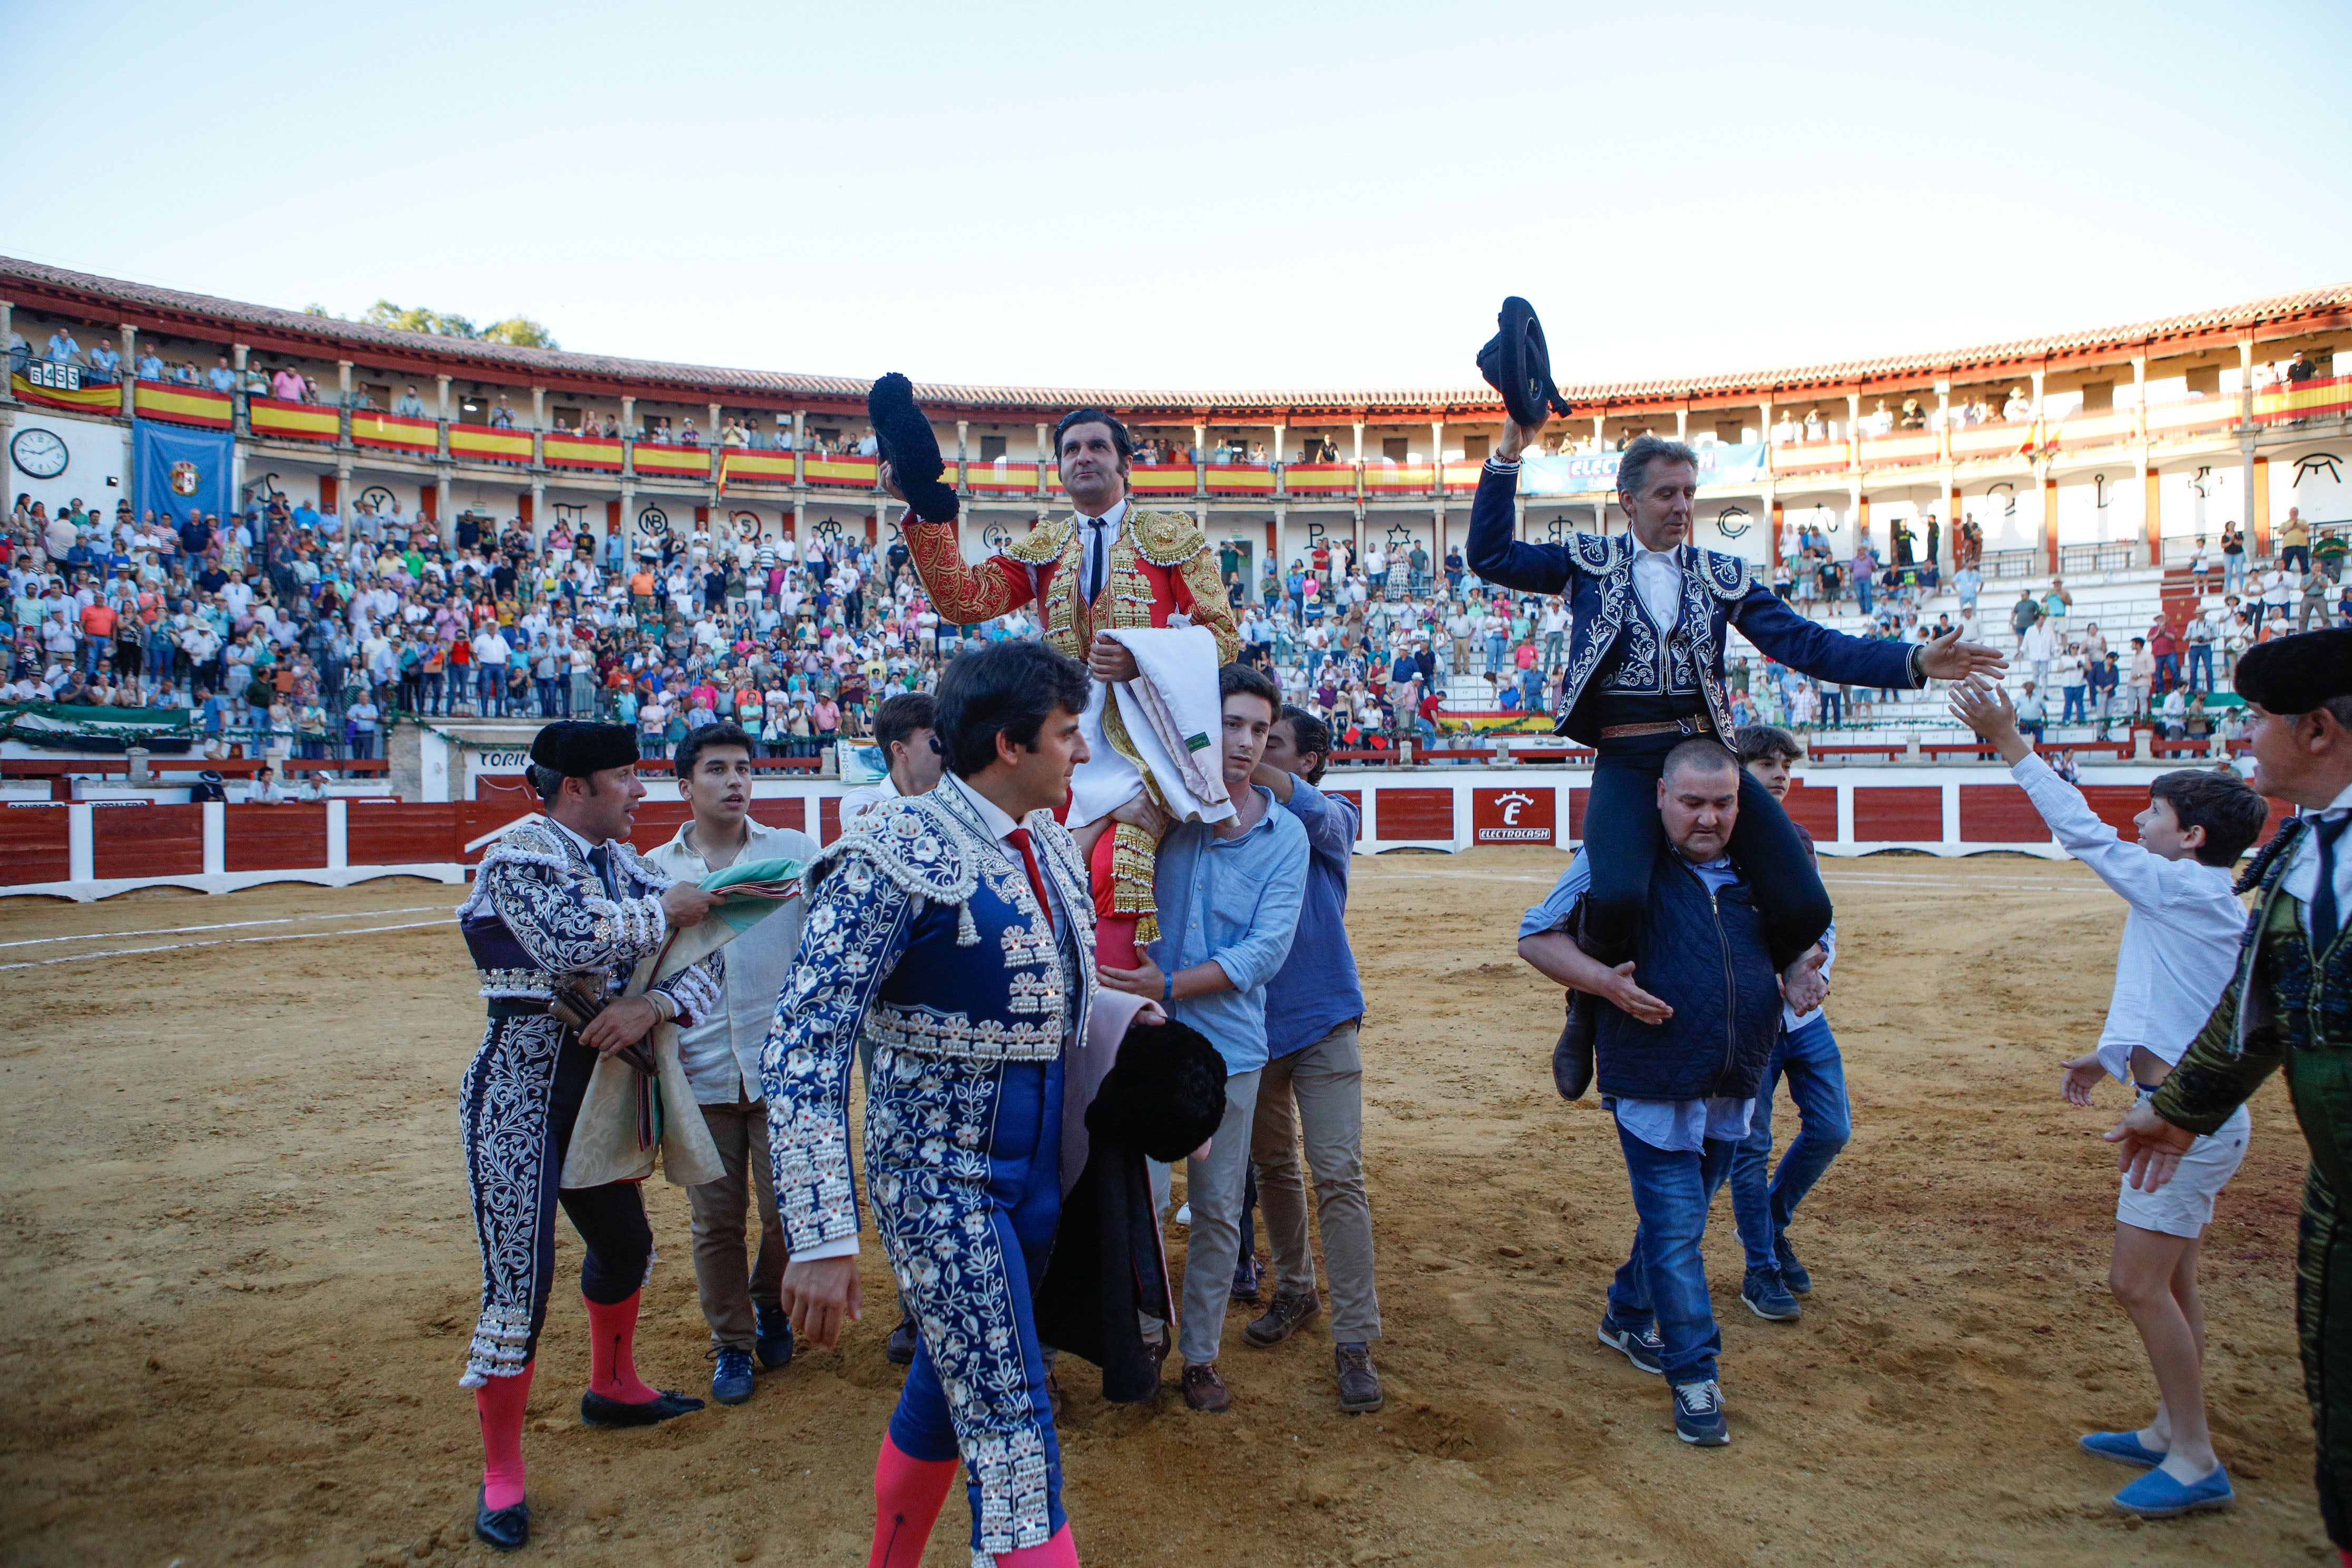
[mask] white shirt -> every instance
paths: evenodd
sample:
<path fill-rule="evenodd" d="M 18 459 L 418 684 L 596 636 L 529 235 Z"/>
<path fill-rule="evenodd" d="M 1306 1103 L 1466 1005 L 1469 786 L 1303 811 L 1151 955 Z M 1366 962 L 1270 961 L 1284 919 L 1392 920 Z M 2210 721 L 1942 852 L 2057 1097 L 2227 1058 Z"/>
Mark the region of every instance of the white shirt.
<path fill-rule="evenodd" d="M 2310 931 L 2310 907 L 2316 893 L 2320 850 L 2315 830 L 2307 832 L 2294 850 L 2280 885 L 2282 890 L 2302 901 L 2306 935 Z M 2346 911 L 2352 911 L 2352 830 L 2348 830 L 2336 840 L 2332 879 L 2335 888 L 2340 923 L 2347 923 Z M 2347 786 L 2324 811 L 2310 815 L 2322 818 L 2339 816 L 2352 808 L 2352 786 Z"/>
<path fill-rule="evenodd" d="M 2210 1016 L 2231 976 L 2248 912 L 2231 889 L 2233 872 L 2194 860 L 2170 861 L 2137 844 L 2127 844 L 2092 810 L 2078 789 L 2059 778 L 2041 758 L 2028 755 L 2011 770 L 2063 847 L 2093 870 L 2130 906 L 2120 942 L 2113 995 L 2096 1050 L 2102 1066 L 2120 1081 L 2131 1083 L 2130 1057 L 2134 1047 L 2145 1048 L 2169 1064 L 2176 1064 Z M 2339 857 L 2336 879 L 2343 884 L 2350 857 Z M 2301 848 L 2311 850 L 2315 875 L 2316 846 L 2307 841 Z M 2352 806 L 2352 790 L 2336 803 Z"/>
<path fill-rule="evenodd" d="M 761 1101 L 761 1055 L 775 1014 L 778 997 L 789 976 L 806 910 L 804 898 L 788 902 L 729 943 L 724 952 L 724 997 L 721 1008 L 677 1035 L 681 1064 L 698 1103 L 726 1105 Z M 769 826 L 754 819 L 747 823 L 748 839 L 734 864 L 773 858 L 814 859 L 819 847 L 806 833 Z M 647 862 L 676 880 L 698 882 L 712 868 L 689 844 L 690 820 L 673 838 L 645 856 Z"/>
<path fill-rule="evenodd" d="M 1633 570 L 1633 584 L 1644 608 L 1661 633 L 1671 634 L 1678 626 L 1682 611 L 1683 569 L 1676 551 L 1650 551 L 1636 543 Z"/>
<path fill-rule="evenodd" d="M 892 777 L 887 773 L 877 783 L 845 792 L 841 798 L 839 812 L 840 826 L 844 832 L 852 830 L 865 815 L 887 801 L 902 798 Z"/>
<path fill-rule="evenodd" d="M 1102 526 L 1098 527 L 1082 513 L 1078 514 L 1077 525 L 1087 541 L 1079 586 L 1081 596 L 1097 582 L 1108 587 L 1108 555 L 1111 544 L 1117 538 L 1129 505 L 1128 498 L 1123 497 L 1100 519 Z"/>

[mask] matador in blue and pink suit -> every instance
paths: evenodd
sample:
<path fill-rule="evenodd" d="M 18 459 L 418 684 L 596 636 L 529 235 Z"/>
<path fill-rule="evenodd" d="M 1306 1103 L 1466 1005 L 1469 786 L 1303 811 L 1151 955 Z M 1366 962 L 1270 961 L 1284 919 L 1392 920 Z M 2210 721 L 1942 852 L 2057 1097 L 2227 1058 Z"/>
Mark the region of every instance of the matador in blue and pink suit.
<path fill-rule="evenodd" d="M 1044 810 L 1018 823 L 951 773 L 929 795 L 886 803 L 827 849 L 808 873 L 810 905 L 792 978 L 782 996 L 762 1064 L 777 1197 L 795 1260 L 855 1255 L 860 1226 L 847 1129 L 848 1070 L 861 1037 L 872 1046 L 864 1156 L 874 1220 L 921 1341 L 877 1463 L 877 1562 L 915 1562 L 961 1459 L 971 1501 L 975 1568 L 1074 1561 L 1061 1500 L 1060 1458 L 1032 1305 L 1059 1218 L 1065 1051 L 1082 1036 L 1094 984 L 1093 910 L 1086 866 L 1066 832 Z"/>

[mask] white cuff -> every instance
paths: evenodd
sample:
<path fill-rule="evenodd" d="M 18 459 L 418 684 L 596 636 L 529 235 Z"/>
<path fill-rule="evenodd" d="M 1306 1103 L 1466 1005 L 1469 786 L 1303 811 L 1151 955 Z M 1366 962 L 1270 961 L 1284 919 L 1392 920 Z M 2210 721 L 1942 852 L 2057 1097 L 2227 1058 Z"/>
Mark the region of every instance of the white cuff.
<path fill-rule="evenodd" d="M 854 1233 L 847 1236 L 819 1243 L 808 1247 L 793 1249 L 791 1255 L 794 1261 L 814 1261 L 841 1258 L 856 1258 L 860 1250 L 859 1237 Z"/>

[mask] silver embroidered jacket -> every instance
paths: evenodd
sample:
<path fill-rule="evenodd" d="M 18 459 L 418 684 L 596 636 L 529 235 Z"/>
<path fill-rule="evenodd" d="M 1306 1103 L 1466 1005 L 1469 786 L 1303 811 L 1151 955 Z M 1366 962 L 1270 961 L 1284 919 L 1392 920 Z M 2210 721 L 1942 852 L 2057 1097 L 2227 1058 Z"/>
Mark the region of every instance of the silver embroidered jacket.
<path fill-rule="evenodd" d="M 624 986 L 637 962 L 660 951 L 670 931 L 660 897 L 673 882 L 617 840 L 608 844 L 614 887 L 610 892 L 572 837 L 543 817 L 534 817 L 509 833 L 488 850 L 478 868 L 473 894 L 457 911 L 463 935 L 481 977 L 480 994 L 488 999 L 546 1001 L 557 979 L 568 973 L 602 974 L 608 992 Z M 679 1024 L 690 1025 L 720 1001 L 723 951 L 656 985 L 677 1005 Z"/>
<path fill-rule="evenodd" d="M 1082 1029 L 1094 986 L 1092 908 L 1086 869 L 1067 832 L 1042 810 L 1025 820 L 1041 871 L 1071 920 L 1057 939 L 1049 913 L 1039 908 L 1024 868 L 954 789 L 878 804 L 823 853 L 808 873 L 809 906 L 791 977 L 781 997 L 761 1061 L 778 1205 L 794 1252 L 856 1234 L 859 1220 L 852 1181 L 847 1110 L 850 1061 L 861 1037 L 873 1045 L 867 1135 L 898 1113 L 889 1089 L 896 1064 L 933 1057 L 1008 1062 L 1050 1062 Z"/>

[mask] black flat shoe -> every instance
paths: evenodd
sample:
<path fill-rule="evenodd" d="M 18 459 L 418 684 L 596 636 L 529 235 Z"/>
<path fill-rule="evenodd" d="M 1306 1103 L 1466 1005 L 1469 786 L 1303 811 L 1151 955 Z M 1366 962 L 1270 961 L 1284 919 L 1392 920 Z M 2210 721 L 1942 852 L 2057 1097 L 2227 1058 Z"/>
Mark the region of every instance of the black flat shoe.
<path fill-rule="evenodd" d="M 919 1344 L 919 1332 L 910 1316 L 904 1316 L 888 1337 L 886 1351 L 887 1359 L 893 1364 L 908 1365 L 913 1363 Z"/>
<path fill-rule="evenodd" d="M 580 1411 L 584 1424 L 599 1427 L 627 1427 L 655 1425 L 706 1407 L 704 1401 L 672 1391 L 663 1390 L 656 1400 L 640 1403 L 626 1403 L 589 1392 L 583 1394 Z"/>
<path fill-rule="evenodd" d="M 478 1507 L 474 1528 L 475 1536 L 497 1552 L 513 1552 L 526 1544 L 530 1537 L 530 1519 L 527 1500 L 494 1511 L 488 1507 L 485 1493 L 478 1491 Z"/>

